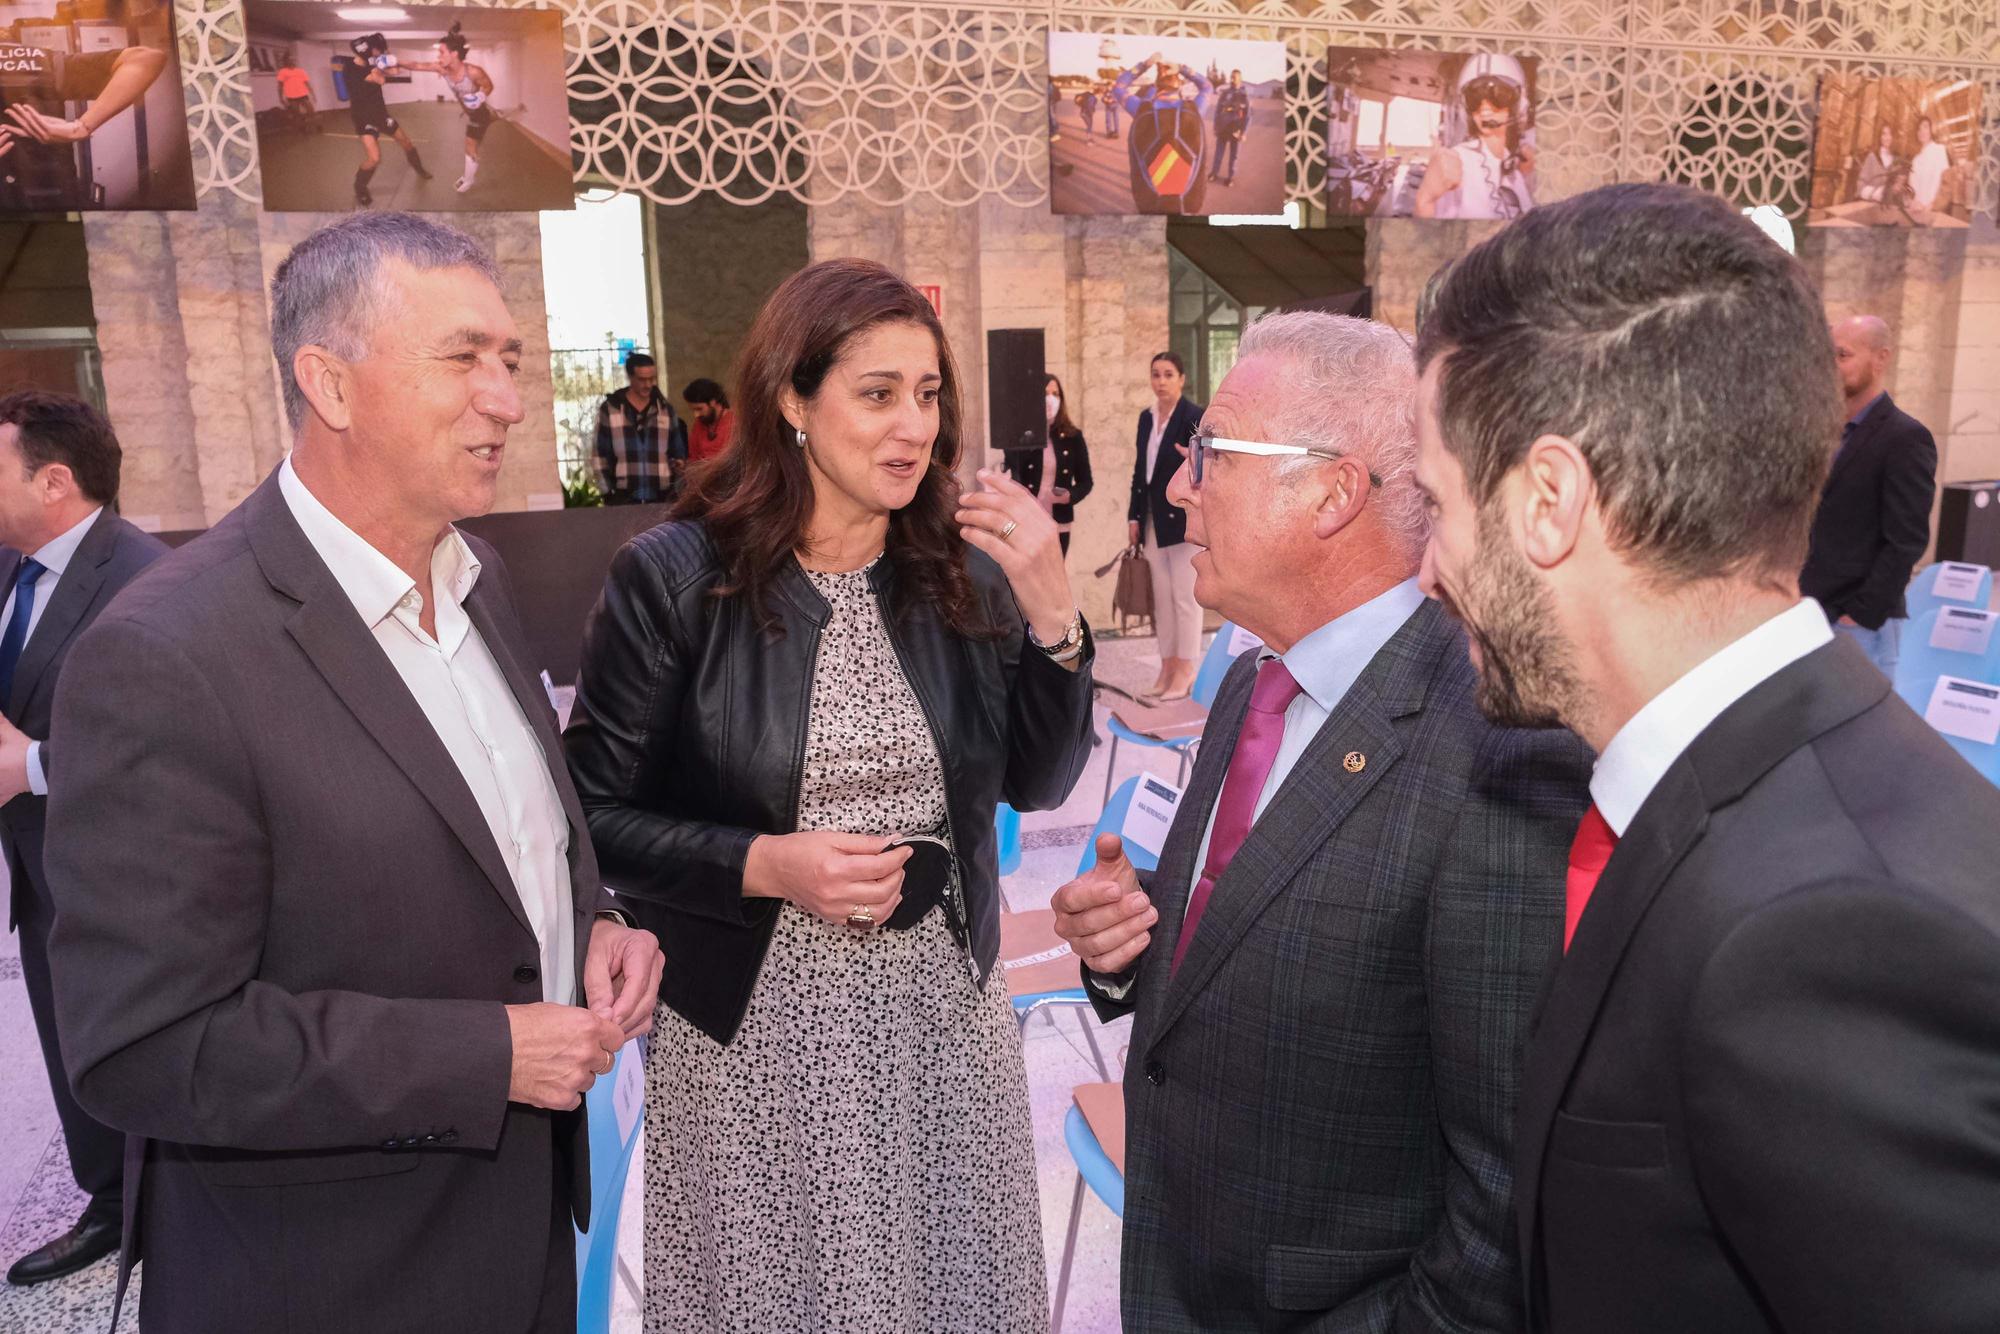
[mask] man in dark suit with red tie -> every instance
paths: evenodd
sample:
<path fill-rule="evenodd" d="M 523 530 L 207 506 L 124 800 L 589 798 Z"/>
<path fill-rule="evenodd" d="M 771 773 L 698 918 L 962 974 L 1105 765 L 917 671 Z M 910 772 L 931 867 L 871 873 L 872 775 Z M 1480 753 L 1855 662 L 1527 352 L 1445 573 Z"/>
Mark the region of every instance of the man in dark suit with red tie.
<path fill-rule="evenodd" d="M 1795 582 L 1843 413 L 1819 301 L 1800 265 L 1721 199 L 1676 186 L 1620 184 L 1537 210 L 1451 265 L 1420 328 L 1419 480 L 1439 516 L 1426 559 L 1426 585 L 1457 608 L 1470 633 L 1486 713 L 1500 721 L 1568 724 L 1600 753 L 1567 878 L 1566 951 L 1543 998 L 1529 1043 L 1516 1139 L 1517 1208 L 1531 1328 L 1560 1334 L 1987 1333 L 2000 1328 L 2000 841 L 2000 797 L 1910 710 Z"/>
<path fill-rule="evenodd" d="M 47 945 L 55 911 L 42 858 L 49 784 L 58 746 L 50 728 L 53 702 L 70 646 L 122 588 L 166 549 L 114 512 L 123 455 L 110 423 L 91 405 L 69 396 L 23 390 L 0 399 L 0 589 L 5 589 L 0 624 L 0 838 L 11 883 L 10 923 L 20 934 L 22 970 L 74 1179 L 88 1200 L 76 1225 L 16 1260 L 6 1274 L 9 1284 L 24 1285 L 65 1277 L 116 1251 L 120 1233 L 124 1136 L 83 1111 L 73 1095 L 57 1035 Z"/>

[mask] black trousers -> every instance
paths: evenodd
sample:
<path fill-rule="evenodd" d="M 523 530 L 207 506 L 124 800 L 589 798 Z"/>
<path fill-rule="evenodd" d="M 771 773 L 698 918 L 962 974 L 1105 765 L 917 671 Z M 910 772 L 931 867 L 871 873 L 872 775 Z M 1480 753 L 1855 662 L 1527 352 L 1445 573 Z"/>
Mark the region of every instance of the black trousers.
<path fill-rule="evenodd" d="M 51 907 L 31 884 L 17 879 L 15 891 L 22 971 L 74 1177 L 89 1199 L 85 1217 L 117 1225 L 122 1218 L 123 1135 L 93 1118 L 78 1105 L 70 1087 L 57 1036 L 48 958 L 48 941 L 53 915 Z M 23 874 L 18 858 L 9 858 L 11 871 L 17 878 Z"/>

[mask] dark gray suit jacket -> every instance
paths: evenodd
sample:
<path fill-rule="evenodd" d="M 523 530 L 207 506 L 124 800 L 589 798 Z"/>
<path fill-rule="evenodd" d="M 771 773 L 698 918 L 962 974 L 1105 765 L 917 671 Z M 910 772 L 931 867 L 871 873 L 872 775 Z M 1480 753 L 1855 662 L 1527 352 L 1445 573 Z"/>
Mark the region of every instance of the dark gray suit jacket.
<path fill-rule="evenodd" d="M 1529 1046 L 1519 1128 L 1519 1205 L 1533 1328 L 1571 1334 L 1839 1334 L 1987 1334 L 2000 1329 L 2000 795 L 1914 714 L 1852 643 L 1840 637 L 1761 684 L 1719 717 L 1662 776 L 1612 855 L 1552 985 Z"/>
<path fill-rule="evenodd" d="M 56 687 L 68 651 L 78 636 L 131 579 L 166 551 L 165 545 L 106 508 L 87 530 L 49 599 L 18 663 L 8 699 L 1 701 L 8 721 L 42 745 L 40 757 L 45 776 L 53 774 L 56 747 L 49 732 Z M 24 895 L 35 894 L 46 902 L 49 893 L 41 859 L 47 798 L 25 792 L 0 807 L 0 839 L 4 841 L 11 877 L 10 927 L 20 916 Z M 0 603 L 13 582 L 23 554 L 11 548 L 0 548 Z"/>
<path fill-rule="evenodd" d="M 152 565 L 77 642 L 57 695 L 55 725 L 65 745 L 50 800 L 47 861 L 58 914 L 51 945 L 62 1044 L 80 1104 L 108 1124 L 149 1140 L 141 1189 L 128 1169 L 127 1204 L 146 1261 L 142 1329 L 170 1333 L 526 1330 L 538 1307 L 556 1221 L 589 1216 L 583 1119 L 509 1103 L 511 1041 L 503 1004 L 541 1001 L 538 945 L 479 806 L 425 716 L 284 503 L 275 475 L 209 532 Z M 536 732 L 568 818 L 578 970 L 603 891 L 546 698 L 530 669 L 503 568 L 491 549 L 470 538 L 484 569 L 465 605 Z"/>
<path fill-rule="evenodd" d="M 1121 1307 L 1127 1330 L 1512 1331 L 1521 1325 L 1521 1298 L 1512 1227 L 1511 1133 L 1525 1023 L 1542 978 L 1559 947 L 1566 851 L 1587 802 L 1588 751 L 1570 733 L 1500 730 L 1478 715 L 1464 637 L 1435 602 L 1426 601 L 1373 659 L 1324 725 L 1229 865 L 1177 975 L 1169 976 L 1203 831 L 1224 779 L 1254 678 L 1254 654 L 1236 662 L 1215 703 L 1187 792 L 1151 883 L 1161 919 L 1129 993 L 1137 1011 L 1125 1076 L 1128 1138 Z"/>

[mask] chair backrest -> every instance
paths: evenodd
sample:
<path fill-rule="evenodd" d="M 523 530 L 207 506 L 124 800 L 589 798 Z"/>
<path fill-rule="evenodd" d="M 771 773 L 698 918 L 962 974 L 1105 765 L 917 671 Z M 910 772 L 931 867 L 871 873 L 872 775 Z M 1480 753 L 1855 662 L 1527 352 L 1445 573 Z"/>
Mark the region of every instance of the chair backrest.
<path fill-rule="evenodd" d="M 1990 605 L 1993 586 L 1992 570 L 1988 567 L 1966 562 L 1938 562 L 1924 568 L 1913 578 L 1906 593 L 1907 614 L 1913 622 L 1925 613 L 1946 606 L 1969 606 L 1984 610 Z M 1936 588 L 1940 574 L 1945 576 L 1946 588 L 1941 592 Z"/>
<path fill-rule="evenodd" d="M 1894 684 L 1898 695 L 1920 715 L 1926 714 L 1941 675 L 2000 687 L 2000 614 L 1952 603 L 1915 617 L 1902 636 Z M 1990 780 L 2000 783 L 2000 747 L 1943 732 L 1941 736 Z"/>
<path fill-rule="evenodd" d="M 593 1204 L 590 1230 L 576 1233 L 578 1288 L 578 1334 L 609 1334 L 620 1221 L 625 1185 L 643 1117 L 644 1071 L 637 1042 L 627 1044 L 616 1056 L 613 1070 L 597 1080 L 585 1095 L 589 1133 L 589 1153 Z"/>
<path fill-rule="evenodd" d="M 1191 697 L 1205 707 L 1212 706 L 1224 678 L 1239 653 L 1256 641 L 1254 636 L 1231 623 L 1225 621 L 1217 631 L 1204 656 L 1191 692 Z"/>
<path fill-rule="evenodd" d="M 1136 775 L 1125 780 L 1116 788 L 1086 841 L 1078 867 L 1078 876 L 1086 872 L 1097 862 L 1096 843 L 1098 836 L 1104 833 L 1119 833 L 1123 828 L 1132 800 L 1143 775 Z M 1126 857 L 1140 870 L 1153 870 L 1157 865 L 1157 856 L 1149 851 L 1127 842 Z"/>
<path fill-rule="evenodd" d="M 1010 875 L 1020 868 L 1023 853 L 1020 812 L 1003 801 L 997 805 L 995 815 L 998 873 L 1003 876 Z"/>

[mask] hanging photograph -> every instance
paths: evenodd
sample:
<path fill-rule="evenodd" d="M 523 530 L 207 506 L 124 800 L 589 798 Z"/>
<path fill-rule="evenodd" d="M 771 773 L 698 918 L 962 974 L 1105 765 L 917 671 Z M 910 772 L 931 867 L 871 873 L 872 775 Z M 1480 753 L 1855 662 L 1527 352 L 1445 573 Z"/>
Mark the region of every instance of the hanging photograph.
<path fill-rule="evenodd" d="M 1977 82 L 1829 74 L 1820 79 L 1808 226 L 1968 227 L 1978 162 L 1982 88 Z"/>
<path fill-rule="evenodd" d="M 0 31 L 0 214 L 136 210 L 188 210 L 196 207 L 191 153 L 169 0 L 15 0 L 5 6 L 4 31 Z"/>
<path fill-rule="evenodd" d="M 1536 199 L 1536 58 L 1493 53 L 1453 53 L 1332 47 L 1328 52 L 1328 212 L 1335 216 L 1512 219 L 1535 207 Z"/>
<path fill-rule="evenodd" d="M 1059 214 L 1277 214 L 1285 207 L 1285 49 L 1282 43 L 1126 34 L 1052 33 L 1049 40 L 1048 108 L 1052 210 Z"/>
<path fill-rule="evenodd" d="M 264 206 L 267 211 L 336 211 L 372 207 L 419 211 L 533 211 L 573 208 L 568 108 L 560 12 L 547 10 L 299 3 L 293 0 L 245 0 L 251 91 L 256 114 Z"/>

